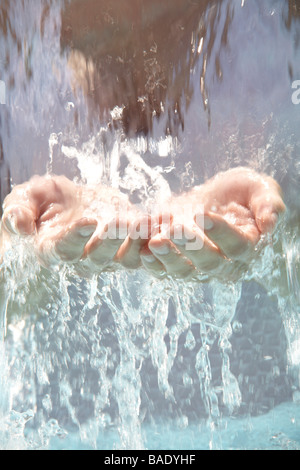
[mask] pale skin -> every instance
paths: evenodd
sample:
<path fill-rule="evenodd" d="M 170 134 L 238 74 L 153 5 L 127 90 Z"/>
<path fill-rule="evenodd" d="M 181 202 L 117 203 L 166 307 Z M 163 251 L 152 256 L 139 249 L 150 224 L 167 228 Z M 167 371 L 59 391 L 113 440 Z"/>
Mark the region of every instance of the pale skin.
<path fill-rule="evenodd" d="M 4 201 L 1 233 L 2 243 L 2 254 L 11 247 L 12 241 L 19 237 L 32 239 L 39 262 L 50 271 L 53 266 L 66 263 L 73 266 L 79 275 L 86 276 L 108 270 L 143 268 L 156 277 L 170 276 L 175 278 L 196 279 L 198 273 L 204 274 L 207 280 L 215 279 L 237 281 L 257 254 L 255 248 L 263 235 L 274 232 L 279 217 L 285 210 L 280 188 L 276 181 L 266 175 L 257 173 L 247 168 L 236 168 L 219 174 L 205 183 L 182 195 L 171 197 L 167 211 L 170 217 L 163 218 L 166 208 L 158 216 L 155 224 L 150 225 L 150 219 L 127 201 L 126 197 L 116 190 L 99 186 L 93 188 L 76 184 L 62 176 L 33 177 L 29 182 L 16 186 Z M 148 236 L 141 238 L 132 236 L 133 230 L 140 224 L 149 225 Z M 199 225 L 196 211 L 200 206 L 205 209 Z M 188 249 L 188 242 L 198 242 L 199 249 Z M 116 233 L 113 239 L 107 235 L 113 227 Z M 184 234 L 185 238 L 177 237 L 178 233 Z M 162 223 L 169 219 L 169 226 Z"/>

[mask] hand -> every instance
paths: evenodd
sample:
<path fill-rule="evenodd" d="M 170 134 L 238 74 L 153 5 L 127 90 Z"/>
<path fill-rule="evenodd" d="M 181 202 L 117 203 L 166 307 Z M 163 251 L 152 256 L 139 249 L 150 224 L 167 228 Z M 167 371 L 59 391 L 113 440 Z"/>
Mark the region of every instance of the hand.
<path fill-rule="evenodd" d="M 126 198 L 118 191 L 100 186 L 89 188 L 75 184 L 63 176 L 35 176 L 27 183 L 16 186 L 4 201 L 3 226 L 4 237 L 10 240 L 15 235 L 23 237 L 32 237 L 38 258 L 46 268 L 50 268 L 54 265 L 64 262 L 76 264 L 80 259 L 85 259 L 86 270 L 99 272 L 115 261 L 116 255 L 127 234 L 128 221 L 120 214 L 131 215 L 133 211 Z"/>
<path fill-rule="evenodd" d="M 243 272 L 247 270 L 250 263 L 256 255 L 255 248 L 262 235 L 273 232 L 279 216 L 285 209 L 279 185 L 270 177 L 245 168 L 237 168 L 219 174 L 202 185 L 179 197 L 175 197 L 170 203 L 170 221 L 160 233 L 151 238 L 147 246 L 142 249 L 141 254 L 142 263 L 147 270 L 157 276 L 169 275 L 181 278 L 192 278 L 200 274 L 210 278 L 238 280 Z"/>

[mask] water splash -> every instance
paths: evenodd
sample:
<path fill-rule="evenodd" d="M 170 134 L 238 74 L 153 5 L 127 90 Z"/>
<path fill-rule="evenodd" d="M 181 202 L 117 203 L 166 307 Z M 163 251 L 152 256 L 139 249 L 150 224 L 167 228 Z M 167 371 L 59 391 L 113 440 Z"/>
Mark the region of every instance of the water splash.
<path fill-rule="evenodd" d="M 12 391 L 6 414 L 19 411 L 25 406 L 33 412 L 32 420 L 24 423 L 23 432 L 26 445 L 26 432 L 30 437 L 30 447 L 46 448 L 54 437 L 62 439 L 69 433 L 77 433 L 81 442 L 94 448 L 101 448 L 101 437 L 112 430 L 119 431 L 113 447 L 124 449 L 145 449 L 144 425 L 157 419 L 158 411 L 168 419 L 174 419 L 178 426 L 187 427 L 191 422 L 189 400 L 180 401 L 180 388 L 196 398 L 201 417 L 205 416 L 211 437 L 210 448 L 221 447 L 217 436 L 224 407 L 230 415 L 240 406 L 241 396 L 237 380 L 230 371 L 231 325 L 241 293 L 241 285 L 213 282 L 205 285 L 167 279 L 163 281 L 153 279 L 143 271 L 107 273 L 93 278 L 89 281 L 76 278 L 66 266 L 48 278 L 31 255 L 30 246 L 20 244 L 19 252 L 9 252 L 6 258 L 9 293 L 8 304 L 14 303 L 19 322 L 9 324 L 8 355 L 5 360 L 9 376 L 19 377 L 7 387 Z M 145 188 L 152 187 L 161 199 L 171 194 L 162 165 L 152 168 L 146 164 L 139 141 L 132 147 L 132 141 L 111 143 L 110 151 L 114 156 L 107 161 L 103 147 L 96 158 L 91 148 L 98 145 L 106 130 L 102 129 L 99 135 L 94 137 L 79 150 L 65 145 L 63 135 L 51 136 L 49 143 L 51 160 L 53 145 L 60 145 L 67 157 L 76 158 L 83 181 L 96 183 L 103 179 L 129 192 L 140 188 L 141 199 L 145 199 Z M 173 373 L 182 359 L 181 346 L 184 337 L 184 349 L 189 351 L 192 362 L 182 376 L 182 384 L 174 382 Z M 216 384 L 212 374 L 211 351 L 216 346 L 218 350 L 222 382 Z M 125 173 L 120 177 L 120 161 L 125 155 L 127 163 Z M 36 298 L 30 304 L 31 293 L 37 290 L 37 284 L 43 301 Z M 101 169 L 100 180 L 94 180 L 96 166 Z M 174 151 L 174 146 L 168 145 L 170 156 Z"/>
<path fill-rule="evenodd" d="M 114 449 L 142 449 L 146 447 L 145 426 L 163 416 L 183 429 L 204 418 L 210 435 L 210 448 L 222 448 L 220 433 L 223 414 L 233 414 L 240 408 L 242 398 L 237 379 L 230 370 L 231 337 L 236 307 L 241 295 L 241 283 L 219 283 L 195 284 L 168 279 L 161 281 L 153 279 L 143 271 L 107 273 L 93 278 L 89 281 L 76 278 L 67 266 L 48 278 L 38 265 L 28 245 L 17 242 L 18 249 L 7 253 L 5 261 L 8 294 L 1 317 L 2 335 L 4 339 L 6 328 L 6 312 L 13 309 L 15 313 L 10 320 L 6 342 L 7 351 L 1 355 L 3 367 L 7 372 L 1 379 L 2 415 L 14 435 L 14 426 L 7 417 L 12 413 L 23 413 L 24 409 L 31 410 L 31 420 L 20 421 L 18 429 L 24 440 L 20 445 L 35 448 L 48 448 L 55 437 L 63 442 L 67 435 L 77 435 L 81 444 L 97 449 L 105 447 L 103 436 L 112 435 Z M 54 145 L 60 147 L 67 158 L 76 160 L 82 180 L 92 185 L 103 181 L 130 193 L 139 191 L 139 200 L 145 201 L 157 194 L 161 201 L 171 193 L 165 174 L 170 169 L 163 164 L 152 167 L 148 165 L 146 156 L 150 145 L 154 145 L 154 152 L 159 152 L 159 146 L 141 139 L 136 141 L 115 139 L 103 128 L 79 148 L 68 145 L 63 134 L 52 135 L 49 141 L 50 159 L 52 166 Z M 288 336 L 291 362 L 295 364 L 299 344 L 297 315 L 292 315 L 282 301 L 281 308 Z M 270 244 L 262 250 L 261 265 L 256 268 L 263 279 L 274 271 L 274 253 Z M 169 163 L 178 149 L 176 139 L 168 140 L 167 157 Z M 217 350 L 220 373 L 218 380 L 214 377 L 212 350 Z M 189 364 L 183 372 L 183 346 L 189 355 Z M 290 263 L 290 278 L 293 279 L 294 251 Z M 43 301 L 38 300 L 38 290 Z"/>
<path fill-rule="evenodd" d="M 218 398 L 213 386 L 210 371 L 209 346 L 218 340 L 223 363 L 224 400 L 229 409 L 238 405 L 238 395 L 229 368 L 228 350 L 231 331 L 229 327 L 240 292 L 236 288 L 234 297 L 230 291 L 231 302 L 225 313 L 217 308 L 205 308 L 203 287 L 168 280 L 164 282 L 153 280 L 142 271 L 134 273 L 117 272 L 97 277 L 88 282 L 72 278 L 70 272 L 66 269 L 52 276 L 47 285 L 48 300 L 44 308 L 35 306 L 36 312 L 29 312 L 26 304 L 27 318 L 22 311 L 9 326 L 6 343 L 7 351 L 0 356 L 8 373 L 1 376 L 1 399 L 7 398 L 3 407 L 1 428 L 11 437 L 18 435 L 20 439 L 16 445 L 27 448 L 48 448 L 53 437 L 64 439 L 68 433 L 77 429 L 82 443 L 87 443 L 94 448 L 100 447 L 97 438 L 104 430 L 118 429 L 120 439 L 115 442 L 115 447 L 126 449 L 141 449 L 145 447 L 143 424 L 150 412 L 143 400 L 147 362 L 151 362 L 153 376 L 157 383 L 158 400 L 178 407 L 179 416 L 177 422 L 188 424 L 188 418 L 180 408 L 169 376 L 178 358 L 178 351 L 181 338 L 186 334 L 186 346 L 192 350 L 198 347 L 192 333 L 195 324 L 199 325 L 202 344 L 197 354 L 196 367 L 201 394 L 210 422 L 216 422 L 220 416 Z M 41 274 L 38 268 L 27 273 L 25 259 L 31 259 L 29 254 L 23 246 L 23 281 L 27 276 L 27 282 L 19 283 L 14 271 L 12 274 L 9 303 L 14 301 L 18 290 L 17 305 L 22 308 L 21 298 L 28 298 L 32 286 Z M 226 294 L 219 285 L 217 301 L 222 303 L 221 297 Z M 173 319 L 170 326 L 170 307 L 171 303 Z M 210 320 L 210 326 L 203 321 L 204 317 Z M 13 445 L 7 440 L 5 447 Z M 7 258 L 13 261 L 11 252 Z M 23 412 L 25 405 L 29 411 Z"/>
<path fill-rule="evenodd" d="M 206 416 L 205 432 L 210 430 L 210 448 L 222 446 L 217 436 L 224 407 L 230 415 L 242 403 L 237 379 L 230 370 L 230 340 L 235 309 L 240 296 L 240 285 L 197 285 L 167 280 L 163 282 L 152 280 L 144 272 L 108 274 L 86 281 L 74 278 L 66 268 L 48 278 L 38 265 L 27 246 L 16 240 L 13 252 L 8 252 L 0 271 L 5 273 L 5 290 L 1 292 L 0 337 L 0 448 L 49 448 L 53 437 L 63 441 L 68 434 L 77 433 L 80 443 L 96 448 L 105 447 L 103 435 L 114 435 L 108 446 L 133 449 L 145 447 L 144 425 L 163 415 L 183 429 Z M 67 169 L 75 162 L 77 179 L 88 184 L 105 183 L 135 196 L 139 202 L 152 202 L 155 196 L 162 203 L 170 194 L 170 187 L 166 179 L 167 174 L 174 175 L 183 152 L 179 140 L 170 136 L 157 139 L 140 137 L 128 141 L 118 131 L 110 133 L 108 127 L 102 127 L 84 141 L 65 130 L 85 104 L 70 95 L 67 67 L 60 48 L 60 1 L 48 1 L 44 12 L 44 5 L 28 0 L 20 15 L 18 2 L 11 2 L 11 16 L 14 20 L 8 50 L 11 63 L 21 65 L 11 81 L 9 68 L 2 79 L 12 84 L 15 94 L 7 89 L 13 126 L 9 142 L 3 131 L 14 182 L 23 179 L 25 166 L 28 174 L 33 170 L 54 172 L 63 158 Z M 213 154 L 220 155 L 210 169 L 245 162 L 260 170 L 278 165 L 278 131 L 271 136 L 269 148 L 264 142 L 257 148 L 262 129 L 245 136 L 246 144 L 241 146 L 239 129 L 237 124 L 228 140 L 219 134 L 213 141 L 221 143 L 221 147 L 209 147 L 209 162 L 213 161 Z M 289 364 L 295 373 L 296 383 L 294 399 L 299 399 L 299 299 L 278 299 L 287 335 Z M 211 41 L 204 41 L 205 24 L 201 22 L 192 39 L 192 67 L 198 55 L 202 57 L 200 90 L 205 110 L 210 111 L 210 95 L 206 82 L 209 77 L 208 58 Z M 300 247 L 294 243 L 285 246 L 291 293 L 300 292 L 294 269 Z M 44 150 L 33 151 L 32 145 L 24 146 L 24 142 L 32 142 L 33 129 L 35 135 L 50 134 L 48 164 L 39 166 L 39 156 Z M 205 148 L 200 133 L 198 103 L 196 99 L 191 114 L 195 123 L 196 147 L 189 153 L 197 153 Z M 274 255 L 272 249 L 265 251 L 264 261 L 260 269 L 261 277 L 273 275 Z M 212 353 L 215 347 L 218 352 L 221 374 L 218 382 L 214 379 Z M 227 41 L 227 23 L 231 13 L 229 8 L 224 18 L 222 41 Z M 180 175 L 179 181 L 192 179 L 191 164 L 186 161 L 186 175 Z M 121 116 L 122 108 L 113 108 L 112 119 L 116 122 Z M 225 71 L 218 61 L 214 61 L 220 79 Z M 217 9 L 210 10 L 215 30 Z M 225 107 L 232 114 L 232 93 L 228 93 L 230 104 Z M 187 366 L 182 350 L 188 351 L 190 361 Z M 49 115 L 55 115 L 57 123 L 49 125 Z M 15 164 L 20 154 L 18 144 L 22 150 L 22 164 Z M 43 40 L 37 40 L 43 24 Z M 292 154 L 280 163 L 284 168 Z M 30 126 L 23 136 L 24 122 Z M 208 171 L 200 163 L 200 173 Z M 284 134 L 284 149 L 288 140 Z M 156 164 L 148 164 L 152 157 Z"/>
<path fill-rule="evenodd" d="M 9 287 L 1 318 L 1 335 L 7 341 L 1 343 L 1 417 L 1 448 L 51 448 L 54 438 L 63 448 L 68 436 L 78 436 L 78 445 L 99 448 L 142 449 L 147 447 L 146 426 L 162 417 L 165 423 L 172 419 L 179 429 L 189 428 L 204 418 L 210 437 L 209 448 L 222 448 L 222 439 L 224 414 L 232 415 L 240 408 L 241 396 L 238 381 L 230 370 L 231 338 L 233 328 L 237 328 L 235 320 L 236 307 L 241 295 L 241 284 L 222 284 L 215 281 L 208 284 L 197 284 L 167 279 L 163 281 L 154 280 L 142 270 L 131 272 L 121 271 L 98 276 L 88 281 L 76 278 L 67 267 L 55 273 L 43 283 L 44 289 L 40 295 L 46 299 L 44 303 L 32 296 L 43 274 L 27 244 L 19 244 L 19 249 L 8 253 L 4 262 Z M 287 335 L 289 352 L 289 366 L 299 383 L 299 342 L 299 315 L 294 301 L 278 299 Z M 266 246 L 260 271 L 264 277 L 274 266 L 274 252 Z M 216 381 L 212 352 L 218 350 L 220 375 Z M 198 412 L 193 416 L 188 412 L 191 398 L 196 396 Z M 183 370 L 183 349 L 188 352 L 189 366 Z M 13 314 L 6 328 L 6 314 L 13 310 Z M 295 258 L 288 254 L 292 269 Z M 299 387 L 296 382 L 295 399 Z M 292 244 L 293 254 L 297 248 Z M 107 436 L 111 439 L 108 445 Z"/>
<path fill-rule="evenodd" d="M 279 296 L 278 302 L 286 334 L 287 342 L 287 354 L 290 373 L 294 378 L 294 400 L 297 402 L 300 386 L 300 302 L 299 269 L 299 263 L 300 249 L 299 238 L 295 235 L 289 239 L 285 239 L 283 243 L 284 258 L 286 269 L 287 277 L 286 281 L 289 292 L 289 296 Z"/>

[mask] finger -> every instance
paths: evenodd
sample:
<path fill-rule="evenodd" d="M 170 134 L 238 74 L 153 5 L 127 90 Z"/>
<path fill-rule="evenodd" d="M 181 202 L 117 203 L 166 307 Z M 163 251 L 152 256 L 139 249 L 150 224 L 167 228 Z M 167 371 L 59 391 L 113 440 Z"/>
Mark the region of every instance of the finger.
<path fill-rule="evenodd" d="M 259 241 L 259 234 L 253 225 L 249 225 L 249 230 L 244 232 L 237 226 L 230 225 L 221 215 L 210 212 L 204 215 L 204 229 L 205 233 L 219 248 L 225 255 L 228 259 L 238 259 L 242 257 Z"/>
<path fill-rule="evenodd" d="M 73 194 L 74 190 L 74 184 L 65 177 L 52 177 L 48 175 L 44 177 L 38 176 L 33 176 L 29 182 L 15 186 L 10 194 L 5 198 L 3 206 L 4 212 L 4 225 L 8 232 L 24 236 L 33 234 L 36 229 L 36 221 L 43 222 L 42 218 L 44 213 L 50 211 L 52 216 L 55 212 L 54 207 L 56 203 L 61 201 L 63 197 L 63 193 L 62 188 L 69 195 Z"/>
<path fill-rule="evenodd" d="M 200 271 L 206 273 L 215 270 L 220 264 L 224 262 L 224 255 L 220 250 L 205 234 L 198 226 L 194 226 L 191 228 L 181 226 L 182 236 L 177 236 L 180 233 L 179 228 L 173 227 L 171 229 L 171 239 L 178 249 L 186 258 L 190 260 L 195 267 Z"/>
<path fill-rule="evenodd" d="M 87 244 L 85 250 L 83 257 L 88 259 L 98 266 L 104 266 L 115 259 L 117 253 L 120 247 L 126 238 L 128 231 L 128 222 L 120 219 L 115 219 L 105 226 L 103 230 L 97 231 Z"/>
<path fill-rule="evenodd" d="M 181 278 L 185 278 L 191 275 L 195 270 L 195 268 L 191 262 L 191 261 L 184 257 L 172 242 L 168 239 L 163 238 L 163 235 L 159 234 L 149 240 L 148 247 L 154 256 L 161 262 L 168 274 Z"/>
<path fill-rule="evenodd" d="M 97 226 L 97 222 L 94 220 L 84 218 L 70 225 L 51 237 L 47 231 L 44 236 L 39 239 L 38 246 L 39 256 L 46 265 L 53 265 L 60 261 L 73 262 L 78 261 L 82 256 L 86 245 L 91 236 L 94 232 Z"/>
<path fill-rule="evenodd" d="M 116 256 L 116 260 L 121 263 L 125 267 L 131 269 L 138 268 L 141 264 L 140 252 L 142 248 L 146 246 L 151 235 L 156 233 L 160 230 L 158 226 L 154 226 L 152 222 L 150 217 L 146 216 L 140 218 L 136 220 L 131 223 L 128 235 L 126 239 L 118 251 Z"/>
<path fill-rule="evenodd" d="M 35 231 L 36 227 L 35 222 L 35 218 L 34 214 L 31 209 L 25 206 L 19 205 L 11 205 L 5 208 L 2 220 L 5 229 L 11 234 L 16 234 L 21 236 L 32 235 Z"/>
<path fill-rule="evenodd" d="M 250 203 L 250 207 L 252 211 L 257 225 L 261 233 L 265 233 L 272 232 L 275 228 L 279 217 L 285 210 L 285 205 L 280 194 L 281 192 L 280 188 L 274 180 L 270 184 L 263 188 L 255 192 L 252 196 Z"/>
<path fill-rule="evenodd" d="M 145 247 L 141 249 L 140 254 L 141 261 L 145 269 L 154 276 L 158 278 L 162 278 L 166 276 L 166 270 L 162 263 L 157 259 L 149 249 L 146 245 Z"/>

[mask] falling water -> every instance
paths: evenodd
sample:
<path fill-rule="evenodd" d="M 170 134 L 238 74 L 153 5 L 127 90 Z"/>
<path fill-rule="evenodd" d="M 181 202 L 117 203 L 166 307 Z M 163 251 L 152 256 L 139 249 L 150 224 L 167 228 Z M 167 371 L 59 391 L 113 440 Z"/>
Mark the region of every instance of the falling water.
<path fill-rule="evenodd" d="M 159 437 L 168 430 L 185 431 L 196 427 L 191 448 L 199 448 L 199 436 L 209 436 L 203 447 L 222 448 L 221 431 L 225 429 L 224 416 L 236 416 L 243 403 L 241 383 L 250 377 L 232 373 L 232 338 L 237 307 L 242 295 L 242 283 L 200 283 L 153 279 L 145 271 L 106 273 L 84 280 L 77 277 L 68 265 L 50 274 L 37 264 L 31 243 L 16 239 L 12 250 L 7 252 L 1 266 L 1 273 L 5 278 L 5 287 L 1 283 L 0 343 L 0 449 L 90 448 L 97 449 L 141 449 L 161 444 Z M 284 170 L 293 157 L 289 154 L 284 133 L 280 134 L 276 126 L 281 127 L 273 117 L 277 109 L 257 111 L 256 106 L 264 101 L 255 95 L 252 72 L 259 66 L 240 46 L 235 58 L 233 45 L 230 41 L 229 27 L 236 14 L 235 27 L 249 23 L 238 9 L 247 8 L 249 2 L 223 3 L 220 9 L 211 3 L 191 38 L 192 54 L 188 60 L 187 101 L 191 100 L 190 111 L 186 113 L 187 138 L 182 140 L 165 132 L 165 122 L 156 123 L 159 137 L 126 138 L 119 128 L 123 108 L 117 106 L 111 110 L 111 125 L 97 123 L 91 135 L 86 129 L 87 113 L 84 97 L 78 92 L 75 98 L 71 90 L 66 56 L 60 46 L 61 2 L 27 0 L 27 8 L 11 1 L 8 36 L 0 38 L 0 49 L 9 52 L 9 62 L 0 78 L 8 84 L 6 114 L 0 130 L 10 169 L 9 179 L 16 184 L 33 173 L 59 172 L 71 175 L 74 180 L 89 184 L 105 183 L 126 193 L 146 209 L 157 199 L 161 204 L 171 195 L 171 185 L 185 189 L 199 183 L 212 172 L 238 164 L 250 164 L 258 170 L 267 170 L 274 175 L 273 164 Z M 300 376 L 299 300 L 292 296 L 285 300 L 279 295 L 278 301 L 287 339 L 289 369 L 294 379 L 294 402 L 299 402 Z M 295 268 L 300 249 L 296 239 L 286 240 L 284 248 L 290 292 L 300 293 Z M 274 253 L 271 246 L 263 250 L 254 278 L 274 276 Z M 249 81 L 232 102 L 232 88 L 240 89 L 231 74 L 231 67 L 237 67 L 239 78 L 243 67 L 249 72 Z M 261 1 L 254 8 L 256 18 L 264 17 L 267 24 L 277 11 L 260 13 Z M 238 104 L 242 110 L 249 106 L 251 118 L 248 123 L 242 112 L 240 124 Z M 199 76 L 200 80 L 192 98 L 190 83 Z M 281 84 L 284 67 L 280 64 L 277 83 Z M 222 61 L 229 53 L 230 74 Z M 213 137 L 206 136 L 207 116 Z M 213 51 L 223 44 L 223 55 Z M 268 77 L 260 74 L 260 82 L 268 82 Z M 252 422 L 247 417 L 246 428 L 251 430 Z M 18 73 L 11 74 L 16 63 Z M 46 163 L 40 155 L 48 156 Z M 22 75 L 23 60 L 26 66 Z"/>
<path fill-rule="evenodd" d="M 16 239 L 15 250 L 7 253 L 4 262 L 6 281 L 7 310 L 15 312 L 9 323 L 6 343 L 7 351 L 0 356 L 7 374 L 1 376 L 2 420 L 9 429 L 9 440 L 2 439 L 2 446 L 10 448 L 12 436 L 23 439 L 22 447 L 47 448 L 52 437 L 63 438 L 76 430 L 82 442 L 96 448 L 99 444 L 99 437 L 104 430 L 119 431 L 114 447 L 126 449 L 142 449 L 146 447 L 143 425 L 156 418 L 145 402 L 145 375 L 151 371 L 153 389 L 149 392 L 158 398 L 155 405 L 177 410 L 178 419 L 187 426 L 189 419 L 178 401 L 170 375 L 178 357 L 179 344 L 185 336 L 185 350 L 195 351 L 195 365 L 185 372 L 185 382 L 191 381 L 197 383 L 199 398 L 203 402 L 202 415 L 207 417 L 209 428 L 213 436 L 221 414 L 219 408 L 220 399 L 230 413 L 239 407 L 241 399 L 237 381 L 230 371 L 229 361 L 231 325 L 241 293 L 241 285 L 222 285 L 216 282 L 207 286 L 168 279 L 163 281 L 154 279 L 141 269 L 134 273 L 122 271 L 102 274 L 88 281 L 76 278 L 66 265 L 49 278 L 33 257 L 30 241 L 25 244 Z M 162 169 L 151 169 L 144 164 L 141 172 L 138 150 L 127 143 L 118 147 L 119 156 L 126 152 L 129 163 L 127 185 L 135 178 L 137 187 L 144 188 L 146 179 L 152 178 L 152 185 L 166 193 L 166 188 L 161 185 Z M 213 344 L 218 344 L 221 363 L 222 383 L 217 392 L 212 380 L 209 352 Z M 31 297 L 37 287 L 46 301 L 30 301 Z M 1 316 L 2 338 L 5 334 L 6 312 L 5 307 Z M 79 167 L 81 158 L 88 159 L 90 154 L 84 145 L 84 156 L 77 151 Z M 56 141 L 52 135 L 49 144 L 51 149 Z M 83 178 L 89 178 L 82 167 Z M 198 327 L 198 341 L 194 336 Z"/>
<path fill-rule="evenodd" d="M 284 246 L 285 260 L 287 276 L 287 282 L 290 294 L 288 297 L 279 297 L 279 306 L 285 328 L 287 339 L 287 349 L 288 363 L 291 374 L 294 378 L 294 390 L 293 397 L 297 403 L 299 399 L 300 379 L 300 301 L 300 291 L 298 269 L 300 252 L 299 239 L 294 235 L 289 240 L 285 240 L 283 244 Z"/>
<path fill-rule="evenodd" d="M 60 441 L 62 449 L 67 439 L 77 439 L 77 446 L 94 448 L 147 449 L 147 428 L 163 418 L 165 423 L 174 421 L 179 428 L 205 422 L 209 436 L 209 448 L 223 448 L 219 432 L 222 428 L 223 416 L 237 413 L 243 399 L 237 377 L 231 372 L 230 359 L 233 322 L 241 295 L 242 283 L 201 283 L 154 279 L 142 269 L 132 272 L 121 271 L 96 275 L 90 280 L 79 279 L 67 265 L 49 275 L 36 261 L 30 240 L 26 242 L 16 239 L 13 250 L 6 253 L 2 268 L 6 279 L 5 300 L 1 318 L 1 422 L 1 448 L 51 449 L 51 443 Z M 104 174 L 113 174 L 115 185 L 130 193 L 134 181 L 134 189 L 138 188 L 142 201 L 144 188 L 155 188 L 155 193 L 162 198 L 170 192 L 161 167 L 149 168 L 141 157 L 144 147 L 140 142 L 117 141 L 112 146 L 113 157 L 109 160 L 118 168 L 120 157 L 126 155 L 128 163 L 125 176 L 121 179 L 116 171 Z M 68 147 L 60 136 L 52 135 L 49 140 L 50 156 L 56 146 L 61 145 L 65 155 L 77 159 L 83 180 L 95 184 L 93 161 L 95 153 L 90 151 L 95 144 L 94 138 L 78 149 Z M 299 367 L 299 316 L 294 301 L 278 299 L 288 339 L 290 368 Z M 262 264 L 256 267 L 263 278 L 273 270 L 275 256 L 271 246 L 267 246 L 260 259 Z M 293 269 L 298 251 L 294 243 L 285 249 L 291 288 L 298 293 Z M 218 350 L 219 378 L 214 377 L 211 350 Z M 107 163 L 100 147 L 98 159 L 99 168 L 104 168 Z M 191 399 L 197 399 L 197 416 L 190 414 Z M 179 366 L 183 360 L 182 348 L 188 352 L 189 363 Z M 174 381 L 174 370 L 179 370 L 182 378 Z M 169 153 L 175 152 L 171 145 Z"/>

